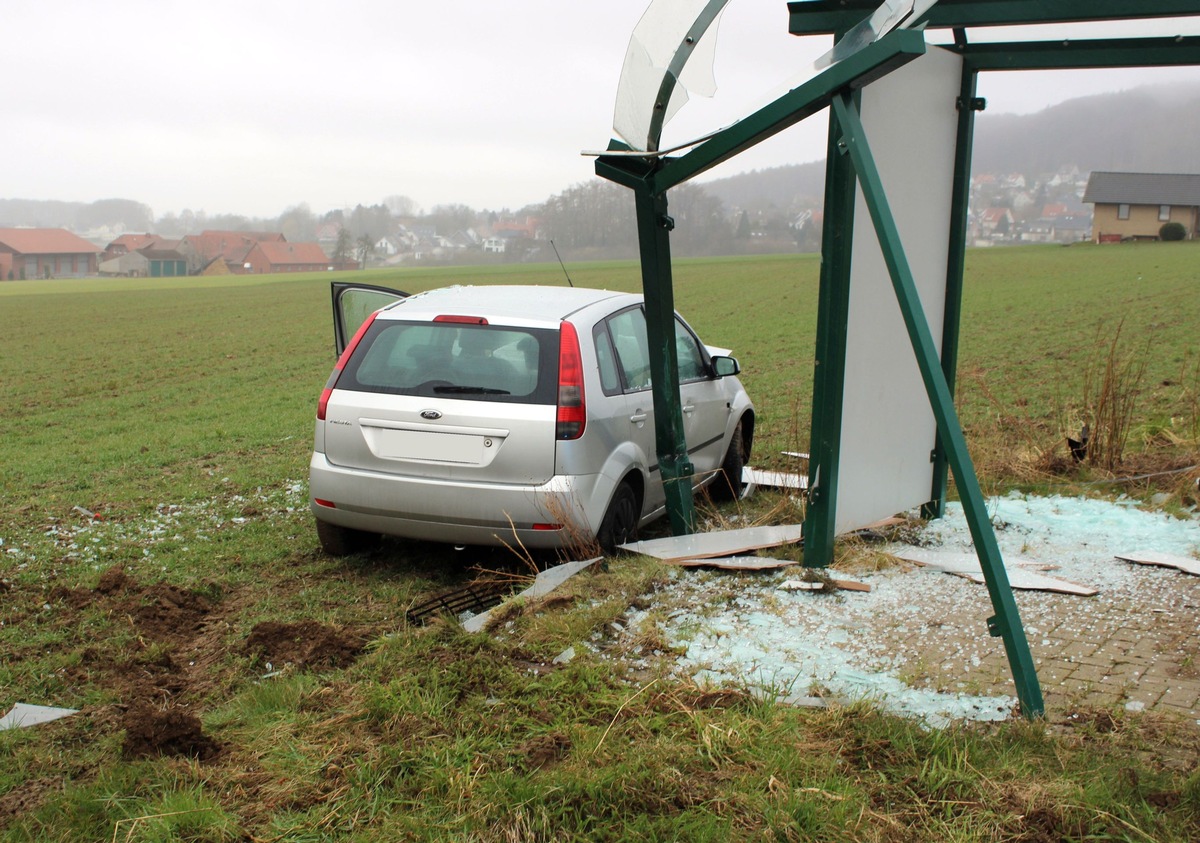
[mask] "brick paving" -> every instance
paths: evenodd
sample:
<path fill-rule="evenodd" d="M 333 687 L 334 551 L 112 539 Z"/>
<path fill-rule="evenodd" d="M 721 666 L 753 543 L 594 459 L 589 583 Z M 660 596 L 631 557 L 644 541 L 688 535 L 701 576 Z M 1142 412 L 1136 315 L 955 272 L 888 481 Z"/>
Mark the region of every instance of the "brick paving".
<path fill-rule="evenodd" d="M 1200 578 L 1165 569 L 1144 569 L 1137 574 L 1145 583 L 1144 602 L 1122 595 L 1085 597 L 1027 591 L 1015 593 L 1049 713 L 1082 704 L 1173 713 L 1200 722 Z M 896 635 L 896 650 L 910 666 L 909 679 L 913 684 L 984 694 L 1016 694 L 1001 641 L 986 636 L 986 619 L 992 612 L 983 587 L 961 579 L 956 600 L 934 600 L 924 628 L 912 630 L 910 624 L 881 622 L 873 634 Z"/>

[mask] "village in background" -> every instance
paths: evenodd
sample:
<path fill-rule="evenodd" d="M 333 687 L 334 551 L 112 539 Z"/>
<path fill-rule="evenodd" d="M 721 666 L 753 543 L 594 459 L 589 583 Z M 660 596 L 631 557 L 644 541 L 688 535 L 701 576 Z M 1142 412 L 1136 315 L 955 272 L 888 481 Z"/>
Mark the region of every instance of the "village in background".
<path fill-rule="evenodd" d="M 0 280 L 94 276 L 171 277 L 189 275 L 326 271 L 400 265 L 513 263 L 555 260 L 555 251 L 568 261 L 636 258 L 638 246 L 630 191 L 598 179 L 572 186 L 540 203 L 515 210 L 477 210 L 461 204 L 437 205 L 424 211 L 408 196 L 393 194 L 374 204 L 316 212 L 303 202 L 270 219 L 188 210 L 155 217 L 151 207 L 132 199 L 107 199 L 90 203 L 0 198 Z M 977 128 L 967 242 L 973 246 L 1196 238 L 1200 224 L 1200 155 L 1193 142 L 1200 129 L 1200 87 L 1183 90 L 1150 87 L 1071 100 L 1033 115 L 980 115 Z M 672 236 L 672 253 L 680 257 L 815 252 L 821 244 L 824 162 L 816 161 L 684 184 L 672 190 L 669 200 L 676 227 Z M 1168 125 L 1172 132 L 1147 132 L 1144 127 Z"/>

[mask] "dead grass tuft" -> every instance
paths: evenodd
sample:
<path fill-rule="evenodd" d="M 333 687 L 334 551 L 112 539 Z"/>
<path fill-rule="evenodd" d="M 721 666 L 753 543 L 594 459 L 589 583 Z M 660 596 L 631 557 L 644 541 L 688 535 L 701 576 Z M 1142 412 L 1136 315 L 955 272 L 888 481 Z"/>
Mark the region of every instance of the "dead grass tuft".
<path fill-rule="evenodd" d="M 1120 465 L 1131 429 L 1137 399 L 1140 393 L 1149 355 L 1149 343 L 1136 352 L 1121 349 L 1120 343 L 1124 320 L 1120 321 L 1111 339 L 1106 341 L 1103 327 L 1097 328 L 1095 356 L 1089 361 L 1085 372 L 1082 410 L 1090 435 L 1087 444 L 1087 462 L 1111 471 Z"/>

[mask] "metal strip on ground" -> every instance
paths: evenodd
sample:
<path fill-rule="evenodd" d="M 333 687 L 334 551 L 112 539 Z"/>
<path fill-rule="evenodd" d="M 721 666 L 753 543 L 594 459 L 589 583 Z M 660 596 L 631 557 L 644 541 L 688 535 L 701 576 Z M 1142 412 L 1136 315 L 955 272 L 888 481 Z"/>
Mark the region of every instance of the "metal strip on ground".
<path fill-rule="evenodd" d="M 973 554 L 937 551 L 907 546 L 893 546 L 886 551 L 897 558 L 966 578 L 978 583 L 985 582 L 979 559 Z M 1008 558 L 1005 567 L 1010 585 L 1013 589 L 1049 591 L 1084 596 L 1094 596 L 1099 591 L 1092 587 L 1048 576 L 1036 572 L 1030 568 L 1047 569 L 1045 565 L 1029 560 L 1017 558 Z"/>
<path fill-rule="evenodd" d="M 1200 560 L 1149 550 L 1144 550 L 1125 553 L 1118 553 L 1114 556 L 1121 560 L 1138 564 L 1173 568 L 1195 576 L 1200 576 Z"/>
<path fill-rule="evenodd" d="M 802 540 L 802 524 L 753 527 L 677 536 L 636 542 L 620 545 L 621 549 L 669 561 L 739 555 L 757 549 L 798 542 Z"/>

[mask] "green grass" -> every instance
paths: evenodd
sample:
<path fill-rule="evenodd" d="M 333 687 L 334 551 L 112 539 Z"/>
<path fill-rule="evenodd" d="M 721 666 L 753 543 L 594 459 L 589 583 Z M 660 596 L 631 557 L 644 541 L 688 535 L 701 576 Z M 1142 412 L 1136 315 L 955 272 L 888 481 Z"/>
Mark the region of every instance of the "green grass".
<path fill-rule="evenodd" d="M 409 626 L 404 610 L 473 576 L 473 566 L 513 563 L 507 552 L 468 552 L 395 540 L 371 555 L 334 561 L 318 551 L 304 489 L 316 398 L 333 364 L 328 285 L 333 273 L 258 278 L 0 283 L 0 381 L 6 387 L 0 422 L 0 708 L 17 701 L 81 707 L 81 715 L 34 729 L 0 733 L 0 841 L 301 840 L 1187 840 L 1200 837 L 1200 743 L 1195 726 L 1152 715 L 1102 712 L 1106 728 L 1025 722 L 931 732 L 863 706 L 801 711 L 737 691 L 711 693 L 626 662 L 660 645 L 648 624 L 638 653 L 580 651 L 568 665 L 549 665 L 556 654 L 607 629 L 632 603 L 650 609 L 662 569 L 646 560 L 619 559 L 508 619 L 501 636 L 467 635 L 449 622 Z M 1086 366 L 1100 354 L 1096 340 L 1124 320 L 1122 335 L 1145 361 L 1128 470 L 1196 463 L 1200 297 L 1195 289 L 1195 244 L 977 250 L 968 255 L 959 395 L 967 435 L 990 490 L 1019 485 L 1074 491 L 1108 473 L 1050 463 L 1080 408 Z M 677 305 L 707 342 L 733 348 L 760 413 L 755 464 L 784 466 L 779 450 L 807 445 L 819 259 L 813 256 L 680 261 L 675 269 Z M 346 668 L 273 665 L 245 644 L 256 624 L 306 620 L 365 636 L 368 648 Z M 194 714 L 222 751 L 216 758 L 131 757 L 125 747 L 125 707 L 142 702 Z M 557 265 L 365 272 L 350 277 L 413 291 L 451 283 L 564 283 Z M 639 267 L 629 262 L 570 266 L 576 285 L 638 290 Z M 1116 488 L 1169 494 L 1168 507 L 1192 505 L 1187 488 L 1167 482 Z M 132 584 L 104 592 L 102 574 L 121 565 Z M 167 597 L 204 600 L 192 615 Z"/>

